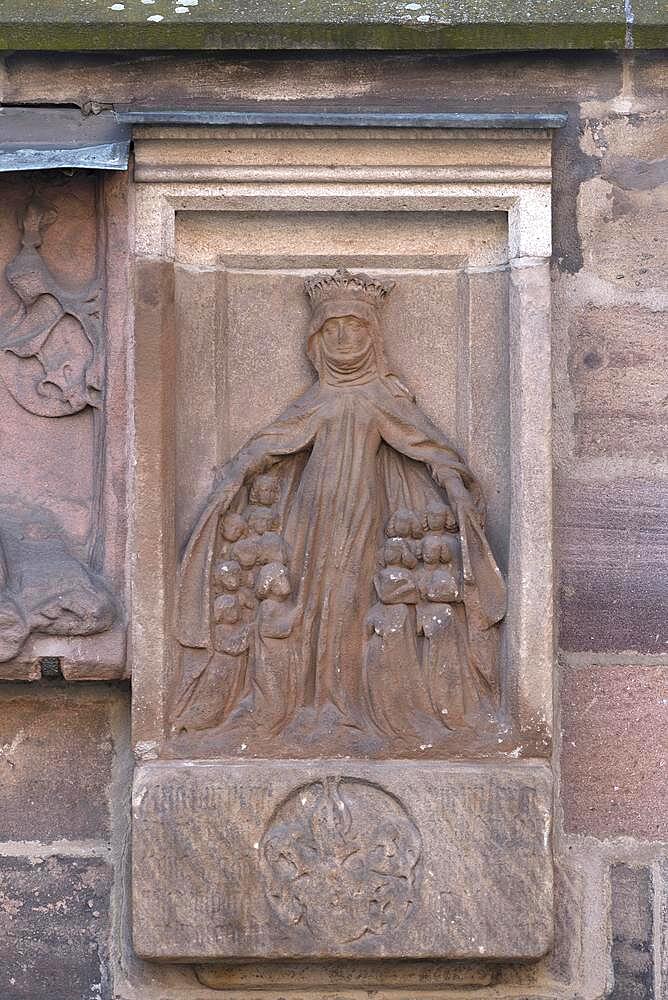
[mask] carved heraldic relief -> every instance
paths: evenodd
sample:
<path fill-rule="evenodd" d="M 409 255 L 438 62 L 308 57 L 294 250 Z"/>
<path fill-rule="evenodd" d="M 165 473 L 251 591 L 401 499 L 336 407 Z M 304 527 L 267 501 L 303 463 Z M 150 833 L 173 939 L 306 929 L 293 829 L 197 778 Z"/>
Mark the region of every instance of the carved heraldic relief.
<path fill-rule="evenodd" d="M 506 586 L 485 534 L 485 502 L 474 475 L 447 436 L 423 413 L 408 387 L 391 371 L 384 350 L 381 310 L 395 283 L 339 269 L 304 281 L 312 312 L 305 348 L 318 376 L 312 386 L 220 469 L 210 496 L 184 551 L 179 580 L 178 631 L 181 655 L 173 691 L 169 753 L 176 757 L 207 756 L 302 757 L 306 756 L 437 757 L 493 752 L 503 738 L 499 712 L 499 625 L 506 612 Z M 353 831 L 359 801 L 326 787 L 316 813 L 343 804 Z M 314 922 L 315 901 L 303 906 Z"/>
<path fill-rule="evenodd" d="M 397 798 L 367 782 L 353 779 L 327 778 L 297 789 L 277 807 L 260 845 L 260 855 L 267 895 L 274 909 L 286 925 L 304 925 L 316 939 L 348 943 L 360 940 L 366 935 L 380 935 L 402 923 L 411 909 L 418 887 L 422 846 L 420 832 Z"/>
<path fill-rule="evenodd" d="M 21 216 L 21 249 L 5 269 L 5 278 L 16 299 L 14 309 L 0 317 L 0 381 L 20 408 L 39 418 L 68 418 L 90 407 L 93 413 L 93 461 L 89 532 L 84 545 L 71 545 L 61 524 L 45 509 L 33 508 L 25 498 L 19 499 L 6 487 L 0 491 L 0 663 L 17 656 L 31 632 L 62 636 L 90 635 L 109 629 L 117 615 L 116 601 L 99 575 L 102 466 L 104 458 L 104 331 L 101 284 L 96 280 L 77 290 L 62 285 L 39 254 L 45 231 L 56 221 L 56 210 L 34 195 Z"/>

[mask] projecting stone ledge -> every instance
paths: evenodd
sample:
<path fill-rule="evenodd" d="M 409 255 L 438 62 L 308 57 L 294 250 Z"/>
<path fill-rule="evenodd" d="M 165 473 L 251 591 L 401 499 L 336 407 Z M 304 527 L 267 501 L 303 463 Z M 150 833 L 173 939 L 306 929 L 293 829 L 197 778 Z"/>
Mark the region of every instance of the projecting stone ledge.
<path fill-rule="evenodd" d="M 137 953 L 149 959 L 198 962 L 220 959 L 385 958 L 502 959 L 537 958 L 549 949 L 552 936 L 552 866 L 550 848 L 551 772 L 545 763 L 444 764 L 439 762 L 263 761 L 244 762 L 151 763 L 138 769 L 133 792 L 134 942 Z"/>
<path fill-rule="evenodd" d="M 157 0 L 149 6 L 139 0 L 111 4 L 106 0 L 33 0 L 27 11 L 25 0 L 3 0 L 0 16 L 0 48 L 8 49 L 84 50 L 105 49 L 323 49 L 422 50 L 455 49 L 584 49 L 661 48 L 666 43 L 665 14 L 659 0 L 634 0 L 632 14 L 627 12 L 624 0 L 608 0 L 602 3 L 585 0 L 575 5 L 568 0 L 549 0 L 537 6 L 518 0 L 463 0 L 455 6 L 430 0 L 414 3 L 392 0 L 273 0 L 188 0 L 176 5 L 166 0 Z"/>

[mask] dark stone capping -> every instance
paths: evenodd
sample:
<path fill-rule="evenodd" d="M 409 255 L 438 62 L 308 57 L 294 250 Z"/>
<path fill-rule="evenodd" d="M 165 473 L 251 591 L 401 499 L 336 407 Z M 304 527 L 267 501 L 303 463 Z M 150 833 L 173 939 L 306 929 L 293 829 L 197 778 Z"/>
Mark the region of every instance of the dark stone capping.
<path fill-rule="evenodd" d="M 288 103 L 281 107 L 246 109 L 189 109 L 117 108 L 114 113 L 120 124 L 175 126 L 265 126 L 374 127 L 510 129 L 550 129 L 561 128 L 567 123 L 567 115 L 558 113 L 508 113 L 394 111 L 382 109 L 349 110 L 319 109 L 308 110 L 302 104 L 298 110 Z"/>
<path fill-rule="evenodd" d="M 130 142 L 130 129 L 116 121 L 112 114 L 105 112 L 95 115 L 85 115 L 77 109 L 66 108 L 6 107 L 0 109 L 0 171 L 12 171 L 73 168 L 116 170 L 127 170 Z"/>
<path fill-rule="evenodd" d="M 150 7 L 136 0 L 113 4 L 106 0 L 31 0 L 3 0 L 0 16 L 0 48 L 17 50 L 206 49 L 266 50 L 307 49 L 437 50 L 442 49 L 619 49 L 636 47 L 659 48 L 665 44 L 665 15 L 658 0 L 586 0 L 576 5 L 567 0 L 549 0 L 531 5 L 515 0 L 462 0 L 452 6 L 425 0 L 418 6 L 398 0 L 312 0 L 307 3 L 294 0 L 201 0 L 195 5 L 156 0 Z"/>

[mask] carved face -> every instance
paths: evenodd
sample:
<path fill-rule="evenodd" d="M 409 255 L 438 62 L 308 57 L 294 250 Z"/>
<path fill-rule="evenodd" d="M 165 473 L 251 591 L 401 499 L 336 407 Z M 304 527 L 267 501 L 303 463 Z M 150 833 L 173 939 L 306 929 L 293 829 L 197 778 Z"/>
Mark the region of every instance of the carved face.
<path fill-rule="evenodd" d="M 235 560 L 245 569 L 249 569 L 256 565 L 259 554 L 257 544 L 253 539 L 247 538 L 241 538 L 232 546 L 232 553 Z"/>
<path fill-rule="evenodd" d="M 251 504 L 258 504 L 263 506 L 270 507 L 278 500 L 279 494 L 279 483 L 273 476 L 265 475 L 257 475 L 252 484 L 249 497 Z"/>
<path fill-rule="evenodd" d="M 261 599 L 268 597 L 272 597 L 281 600 L 286 598 L 290 595 L 291 587 L 287 567 L 280 563 L 270 563 L 263 567 L 259 574 L 256 589 L 257 596 Z"/>
<path fill-rule="evenodd" d="M 320 329 L 320 334 L 326 358 L 338 364 L 345 363 L 353 363 L 358 357 L 361 361 L 366 357 L 372 342 L 368 323 L 359 317 L 350 316 L 334 317 L 327 320 Z"/>
<path fill-rule="evenodd" d="M 415 511 L 404 508 L 400 508 L 394 512 L 390 519 L 386 531 L 390 536 L 395 536 L 405 538 L 420 538 L 422 534 L 422 529 L 420 519 Z"/>
<path fill-rule="evenodd" d="M 229 512 L 224 515 L 221 525 L 221 532 L 226 541 L 235 542 L 244 535 L 246 527 L 244 519 L 240 514 L 233 512 Z"/>
<path fill-rule="evenodd" d="M 239 563 L 233 560 L 226 560 L 218 563 L 214 566 L 213 573 L 213 579 L 215 584 L 222 589 L 229 592 L 234 592 L 238 590 L 241 582 L 241 569 Z"/>
<path fill-rule="evenodd" d="M 384 562 L 386 566 L 400 566 L 402 561 L 403 546 L 401 538 L 390 538 L 385 544 L 383 551 Z"/>
<path fill-rule="evenodd" d="M 428 537 L 424 539 L 422 547 L 422 556 L 424 563 L 432 565 L 436 564 L 440 561 L 441 555 L 441 542 L 437 537 Z"/>
<path fill-rule="evenodd" d="M 236 596 L 232 594 L 224 594 L 215 599 L 214 606 L 214 617 L 216 622 L 220 624 L 235 624 L 239 622 L 240 618 L 240 608 L 238 600 Z"/>
<path fill-rule="evenodd" d="M 456 530 L 457 526 L 457 522 L 451 507 L 447 505 L 441 506 L 433 506 L 427 509 L 425 513 L 425 523 L 429 531 L 444 531 L 452 532 Z"/>
<path fill-rule="evenodd" d="M 270 509 L 261 509 L 250 512 L 248 516 L 248 526 L 251 532 L 260 535 L 271 531 L 277 526 L 275 516 Z"/>
<path fill-rule="evenodd" d="M 425 516 L 426 525 L 429 531 L 437 532 L 445 530 L 447 515 L 446 508 L 433 506 L 427 509 Z"/>

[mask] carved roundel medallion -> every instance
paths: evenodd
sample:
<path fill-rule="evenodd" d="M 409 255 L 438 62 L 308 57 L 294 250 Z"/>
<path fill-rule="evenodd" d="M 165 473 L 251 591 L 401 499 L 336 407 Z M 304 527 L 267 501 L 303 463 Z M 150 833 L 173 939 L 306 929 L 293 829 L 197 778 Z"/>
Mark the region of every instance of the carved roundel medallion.
<path fill-rule="evenodd" d="M 290 794 L 276 809 L 262 838 L 260 852 L 266 891 L 272 907 L 284 923 L 306 927 L 316 939 L 348 943 L 388 932 L 400 924 L 410 911 L 419 890 L 422 843 L 419 830 L 398 799 L 377 786 L 359 779 L 331 777 L 303 786 Z"/>

